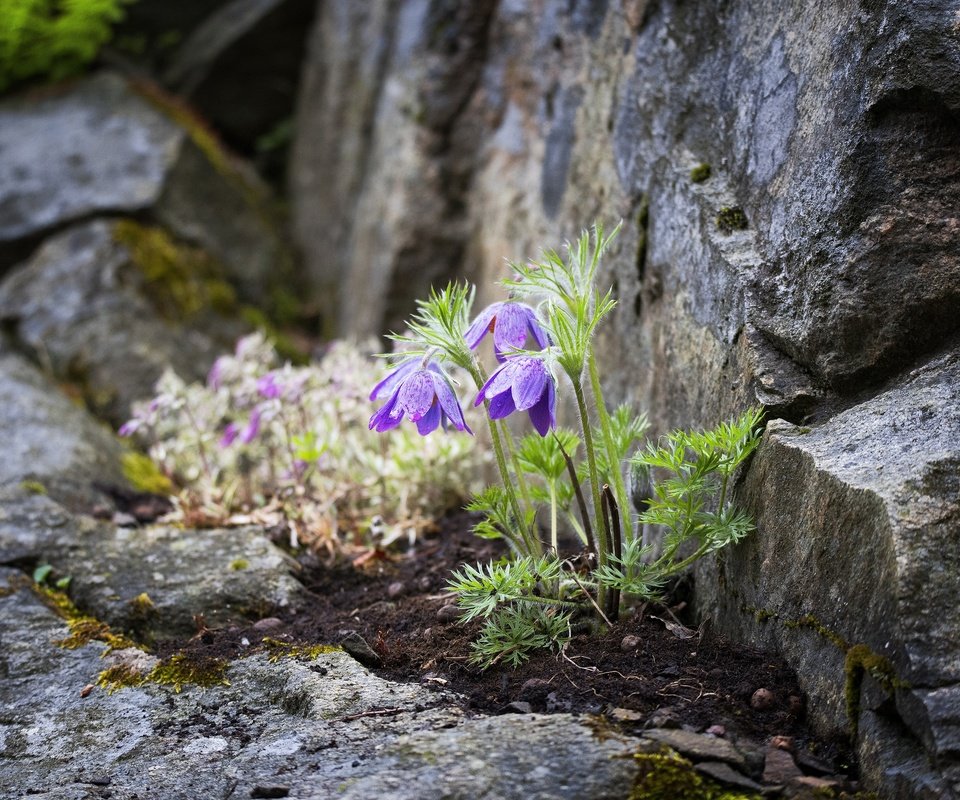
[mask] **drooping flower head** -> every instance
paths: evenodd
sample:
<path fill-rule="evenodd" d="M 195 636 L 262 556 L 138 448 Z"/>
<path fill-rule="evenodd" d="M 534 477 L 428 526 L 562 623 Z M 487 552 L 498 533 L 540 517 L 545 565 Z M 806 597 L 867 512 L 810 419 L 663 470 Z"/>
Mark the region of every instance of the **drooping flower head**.
<path fill-rule="evenodd" d="M 387 401 L 370 419 L 369 428 L 382 433 L 399 425 L 405 416 L 416 423 L 420 435 L 428 435 L 442 423 L 446 426 L 448 422 L 457 430 L 472 433 L 466 423 L 454 390 L 437 363 L 430 361 L 425 368 L 420 359 L 411 359 L 403 363 L 375 387 L 371 394 L 372 401 L 389 394 Z"/>
<path fill-rule="evenodd" d="M 501 363 L 510 351 L 524 348 L 528 335 L 533 337 L 540 349 L 546 348 L 551 342 L 538 321 L 535 310 L 526 304 L 511 301 L 493 303 L 480 313 L 463 336 L 469 348 L 475 349 L 488 331 L 493 333 L 495 355 Z"/>
<path fill-rule="evenodd" d="M 491 376 L 480 390 L 474 405 L 479 405 L 486 400 L 490 400 L 489 411 L 491 419 L 500 419 L 516 411 L 527 411 L 534 427 L 541 436 L 546 436 L 547 432 L 556 425 L 555 411 L 556 403 L 556 392 L 553 377 L 543 359 L 532 356 L 518 355 L 507 359 Z"/>

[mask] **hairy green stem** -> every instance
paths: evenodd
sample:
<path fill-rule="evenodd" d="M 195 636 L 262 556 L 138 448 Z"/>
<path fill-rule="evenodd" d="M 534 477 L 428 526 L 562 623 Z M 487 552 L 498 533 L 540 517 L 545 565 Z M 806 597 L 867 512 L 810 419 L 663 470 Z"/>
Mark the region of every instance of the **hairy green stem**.
<path fill-rule="evenodd" d="M 591 346 L 588 356 L 588 368 L 591 382 L 591 386 L 603 436 L 609 464 L 617 503 L 621 520 L 621 529 L 628 542 L 634 538 L 634 532 L 629 513 L 629 499 L 627 495 L 620 459 L 613 437 L 609 415 L 603 396 L 595 355 Z"/>
<path fill-rule="evenodd" d="M 598 519 L 602 511 L 598 476 L 593 442 L 589 417 L 582 387 L 579 377 L 571 377 L 581 422 L 584 446 L 587 456 L 594 510 L 594 518 Z M 609 552 L 609 543 L 604 524 L 596 525 L 598 566 L 602 567 L 607 564 Z M 598 605 L 603 609 L 606 597 L 606 588 L 601 584 L 598 588 Z"/>

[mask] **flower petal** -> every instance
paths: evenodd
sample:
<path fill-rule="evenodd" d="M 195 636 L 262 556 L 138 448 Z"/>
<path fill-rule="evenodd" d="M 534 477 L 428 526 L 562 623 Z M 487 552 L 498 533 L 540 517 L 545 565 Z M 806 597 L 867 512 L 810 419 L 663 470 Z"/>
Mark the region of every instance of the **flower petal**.
<path fill-rule="evenodd" d="M 370 400 L 377 400 L 395 391 L 405 377 L 418 366 L 419 358 L 415 357 L 406 360 L 402 362 L 380 382 L 375 386 L 370 395 Z"/>
<path fill-rule="evenodd" d="M 502 393 L 510 388 L 514 380 L 514 372 L 519 362 L 523 360 L 522 357 L 518 357 L 508 359 L 493 373 L 481 389 L 476 406 L 485 398 L 491 398 Z"/>
<path fill-rule="evenodd" d="M 445 415 L 457 430 L 473 433 L 466 424 L 461 407 L 454 391 L 443 375 L 435 375 L 433 381 L 436 394 L 441 408 Z"/>
<path fill-rule="evenodd" d="M 522 359 L 517 359 L 517 365 L 515 369 L 515 378 L 512 384 L 513 399 L 517 409 L 522 411 L 527 410 L 536 404 L 544 393 L 545 387 L 548 380 L 547 371 L 543 362 L 536 358 L 527 357 Z"/>
<path fill-rule="evenodd" d="M 399 406 L 403 409 L 412 421 L 417 422 L 428 412 L 435 401 L 436 395 L 434 387 L 432 373 L 425 369 L 419 369 L 411 374 L 404 380 L 397 393 Z"/>
<path fill-rule="evenodd" d="M 529 409 L 529 418 L 534 427 L 541 436 L 546 436 L 547 432 L 556 425 L 555 414 L 556 395 L 552 378 L 548 380 L 546 389 L 537 403 Z"/>
<path fill-rule="evenodd" d="M 464 339 L 470 349 L 475 349 L 484 336 L 490 329 L 491 323 L 493 323 L 500 309 L 504 304 L 501 302 L 496 302 L 483 309 L 464 334 Z"/>
<path fill-rule="evenodd" d="M 397 393 L 395 393 L 388 399 L 387 403 L 378 410 L 371 416 L 368 427 L 372 430 L 376 430 L 380 432 L 396 426 L 402 418 L 402 413 L 393 423 L 390 415 L 397 403 Z M 385 422 L 391 422 L 388 427 L 382 427 Z"/>
<path fill-rule="evenodd" d="M 495 397 L 491 400 L 489 408 L 489 415 L 491 419 L 499 419 L 505 417 L 514 412 L 516 408 L 510 391 L 506 391 Z"/>
<path fill-rule="evenodd" d="M 416 422 L 418 431 L 421 435 L 425 436 L 432 432 L 439 426 L 441 419 L 441 408 L 439 402 L 434 402 L 428 411 Z"/>
<path fill-rule="evenodd" d="M 504 303 L 496 319 L 494 333 L 495 351 L 499 358 L 513 350 L 522 348 L 526 342 L 527 334 L 527 320 L 523 305 L 516 303 Z"/>
<path fill-rule="evenodd" d="M 527 313 L 526 316 L 527 328 L 540 349 L 546 349 L 550 344 L 550 338 L 542 327 L 533 308 L 526 306 Z"/>

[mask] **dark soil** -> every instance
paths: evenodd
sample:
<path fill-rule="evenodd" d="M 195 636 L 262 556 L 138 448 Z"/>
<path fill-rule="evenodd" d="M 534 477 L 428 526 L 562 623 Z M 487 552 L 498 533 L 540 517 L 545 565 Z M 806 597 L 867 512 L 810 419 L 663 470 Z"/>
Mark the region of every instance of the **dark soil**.
<path fill-rule="evenodd" d="M 724 641 L 706 627 L 688 639 L 677 638 L 658 617 L 668 621 L 675 612 L 683 623 L 682 602 L 672 609 L 649 605 L 621 615 L 621 620 L 606 632 L 576 634 L 562 653 L 543 651 L 518 668 L 498 666 L 482 671 L 468 663 L 471 642 L 480 626 L 450 620 L 450 596 L 444 591 L 451 570 L 465 563 L 485 562 L 504 553 L 500 544 L 471 536 L 471 518 L 462 513 L 446 519 L 437 533 L 422 538 L 408 554 L 374 554 L 359 565 L 305 563 L 299 578 L 315 596 L 307 608 L 233 628 L 203 631 L 188 641 L 164 641 L 157 647 L 159 656 L 185 651 L 202 658 L 235 658 L 270 646 L 270 639 L 297 644 L 339 643 L 352 631 L 358 632 L 374 651 L 376 663 L 358 656 L 382 676 L 399 681 L 416 681 L 461 693 L 466 708 L 491 714 L 517 711 L 599 713 L 628 728 L 683 726 L 700 732 L 719 724 L 730 734 L 763 743 L 777 735 L 792 736 L 796 744 L 834 762 L 839 769 L 850 770 L 843 744 L 816 741 L 806 727 L 803 695 L 791 670 L 775 656 Z M 773 701 L 767 709 L 752 708 L 751 699 L 758 688 L 770 691 Z M 626 636 L 638 637 L 636 646 L 623 647 Z"/>

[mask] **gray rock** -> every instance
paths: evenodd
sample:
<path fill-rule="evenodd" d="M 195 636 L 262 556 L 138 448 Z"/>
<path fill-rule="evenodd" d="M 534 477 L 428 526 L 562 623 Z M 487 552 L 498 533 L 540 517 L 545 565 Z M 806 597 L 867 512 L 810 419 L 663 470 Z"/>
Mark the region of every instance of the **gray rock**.
<path fill-rule="evenodd" d="M 22 95 L 0 103 L 0 244 L 5 245 L 0 267 L 10 267 L 42 236 L 75 221 L 106 213 L 147 214 L 166 225 L 178 238 L 202 246 L 221 262 L 246 299 L 256 303 L 284 271 L 289 258 L 270 213 L 264 187 L 216 146 L 209 134 L 196 138 L 172 119 L 173 112 L 156 96 L 142 92 L 117 75 L 102 73 L 41 96 Z"/>
<path fill-rule="evenodd" d="M 715 781 L 724 785 L 742 789 L 747 792 L 759 792 L 762 787 L 741 773 L 733 769 L 727 764 L 723 762 L 701 762 L 695 766 L 697 771 Z"/>
<path fill-rule="evenodd" d="M 24 494 L 44 492 L 59 500 L 86 505 L 101 495 L 91 487 L 94 482 L 125 485 L 120 464 L 122 445 L 110 432 L 92 419 L 84 410 L 73 403 L 46 377 L 23 358 L 0 345 L 0 433 L 4 444 L 4 458 L 0 460 L 0 487 L 19 487 Z M 42 522 L 29 528 L 42 536 Z M 34 505 L 46 505 L 35 498 Z M 25 537 L 34 535 L 27 531 Z"/>
<path fill-rule="evenodd" d="M 202 615 L 206 626 L 216 628 L 262 616 L 275 609 L 293 609 L 304 598 L 305 589 L 291 575 L 297 565 L 254 527 L 221 530 L 187 530 L 157 526 L 134 528 L 99 526 L 72 542 L 62 542 L 60 549 L 44 552 L 44 560 L 54 566 L 59 574 L 72 576 L 70 596 L 81 609 L 121 630 L 135 631 L 142 638 L 188 636 L 197 632 L 196 615 Z M 149 596 L 152 609 L 135 601 L 143 592 Z M 234 568 L 242 561 L 244 569 Z"/>
<path fill-rule="evenodd" d="M 229 686 L 183 687 L 182 693 L 151 684 L 110 694 L 98 688 L 84 697 L 80 692 L 110 662 L 100 658 L 105 646 L 95 642 L 71 651 L 50 644 L 66 635 L 66 625 L 23 584 L 20 573 L 0 568 L 0 797 L 85 798 L 92 787 L 108 785 L 113 798 L 253 796 L 254 788 L 286 786 L 291 796 L 318 798 L 383 796 L 393 798 L 477 797 L 479 786 L 490 796 L 535 798 L 588 797 L 625 799 L 635 773 L 628 756 L 643 744 L 630 738 L 596 737 L 587 723 L 569 716 L 514 716 L 466 720 L 453 696 L 413 684 L 395 684 L 375 677 L 344 652 L 331 652 L 311 661 L 282 658 L 274 664 L 261 655 L 239 660 L 228 667 Z"/>
<path fill-rule="evenodd" d="M 824 729 L 847 730 L 845 695 L 845 649 L 861 643 L 888 660 L 898 680 L 910 684 L 895 691 L 901 717 L 944 775 L 955 775 L 960 764 L 960 725 L 956 689 L 960 679 L 960 621 L 954 611 L 960 591 L 960 543 L 957 538 L 960 449 L 960 356 L 947 354 L 916 370 L 900 385 L 838 415 L 817 428 L 799 428 L 778 420 L 768 424 L 766 435 L 740 493 L 740 500 L 753 510 L 760 535 L 752 536 L 720 559 L 719 571 L 709 580 L 704 570 L 699 585 L 702 603 L 719 605 L 719 630 L 782 651 L 795 666 L 815 721 Z M 890 694 L 867 675 L 860 707 L 865 711 L 882 703 Z M 736 588 L 736 594 L 722 590 L 718 580 Z M 866 757 L 876 751 L 864 743 Z"/>
<path fill-rule="evenodd" d="M 22 348 L 27 349 L 59 380 L 77 385 L 89 407 L 118 426 L 129 418 L 132 402 L 152 396 L 158 376 L 169 366 L 187 381 L 201 379 L 218 354 L 228 349 L 245 330 L 245 325 L 210 309 L 209 285 L 226 286 L 211 265 L 207 274 L 148 276 L 149 265 L 137 262 L 145 257 L 164 259 L 168 253 L 132 254 L 129 246 L 117 239 L 128 234 L 142 237 L 144 249 L 158 246 L 152 241 L 167 235 L 127 220 L 120 223 L 97 221 L 75 226 L 47 240 L 30 259 L 0 282 L 0 319 Z M 168 268 L 200 271 L 209 263 L 188 248 L 177 254 L 183 261 Z M 164 241 L 172 247 L 177 246 L 168 238 Z"/>
<path fill-rule="evenodd" d="M 742 771 L 747 770 L 747 763 L 743 754 L 728 740 L 679 729 L 653 729 L 644 730 L 644 737 L 665 744 L 679 753 L 697 761 L 718 761 L 730 764 Z"/>

